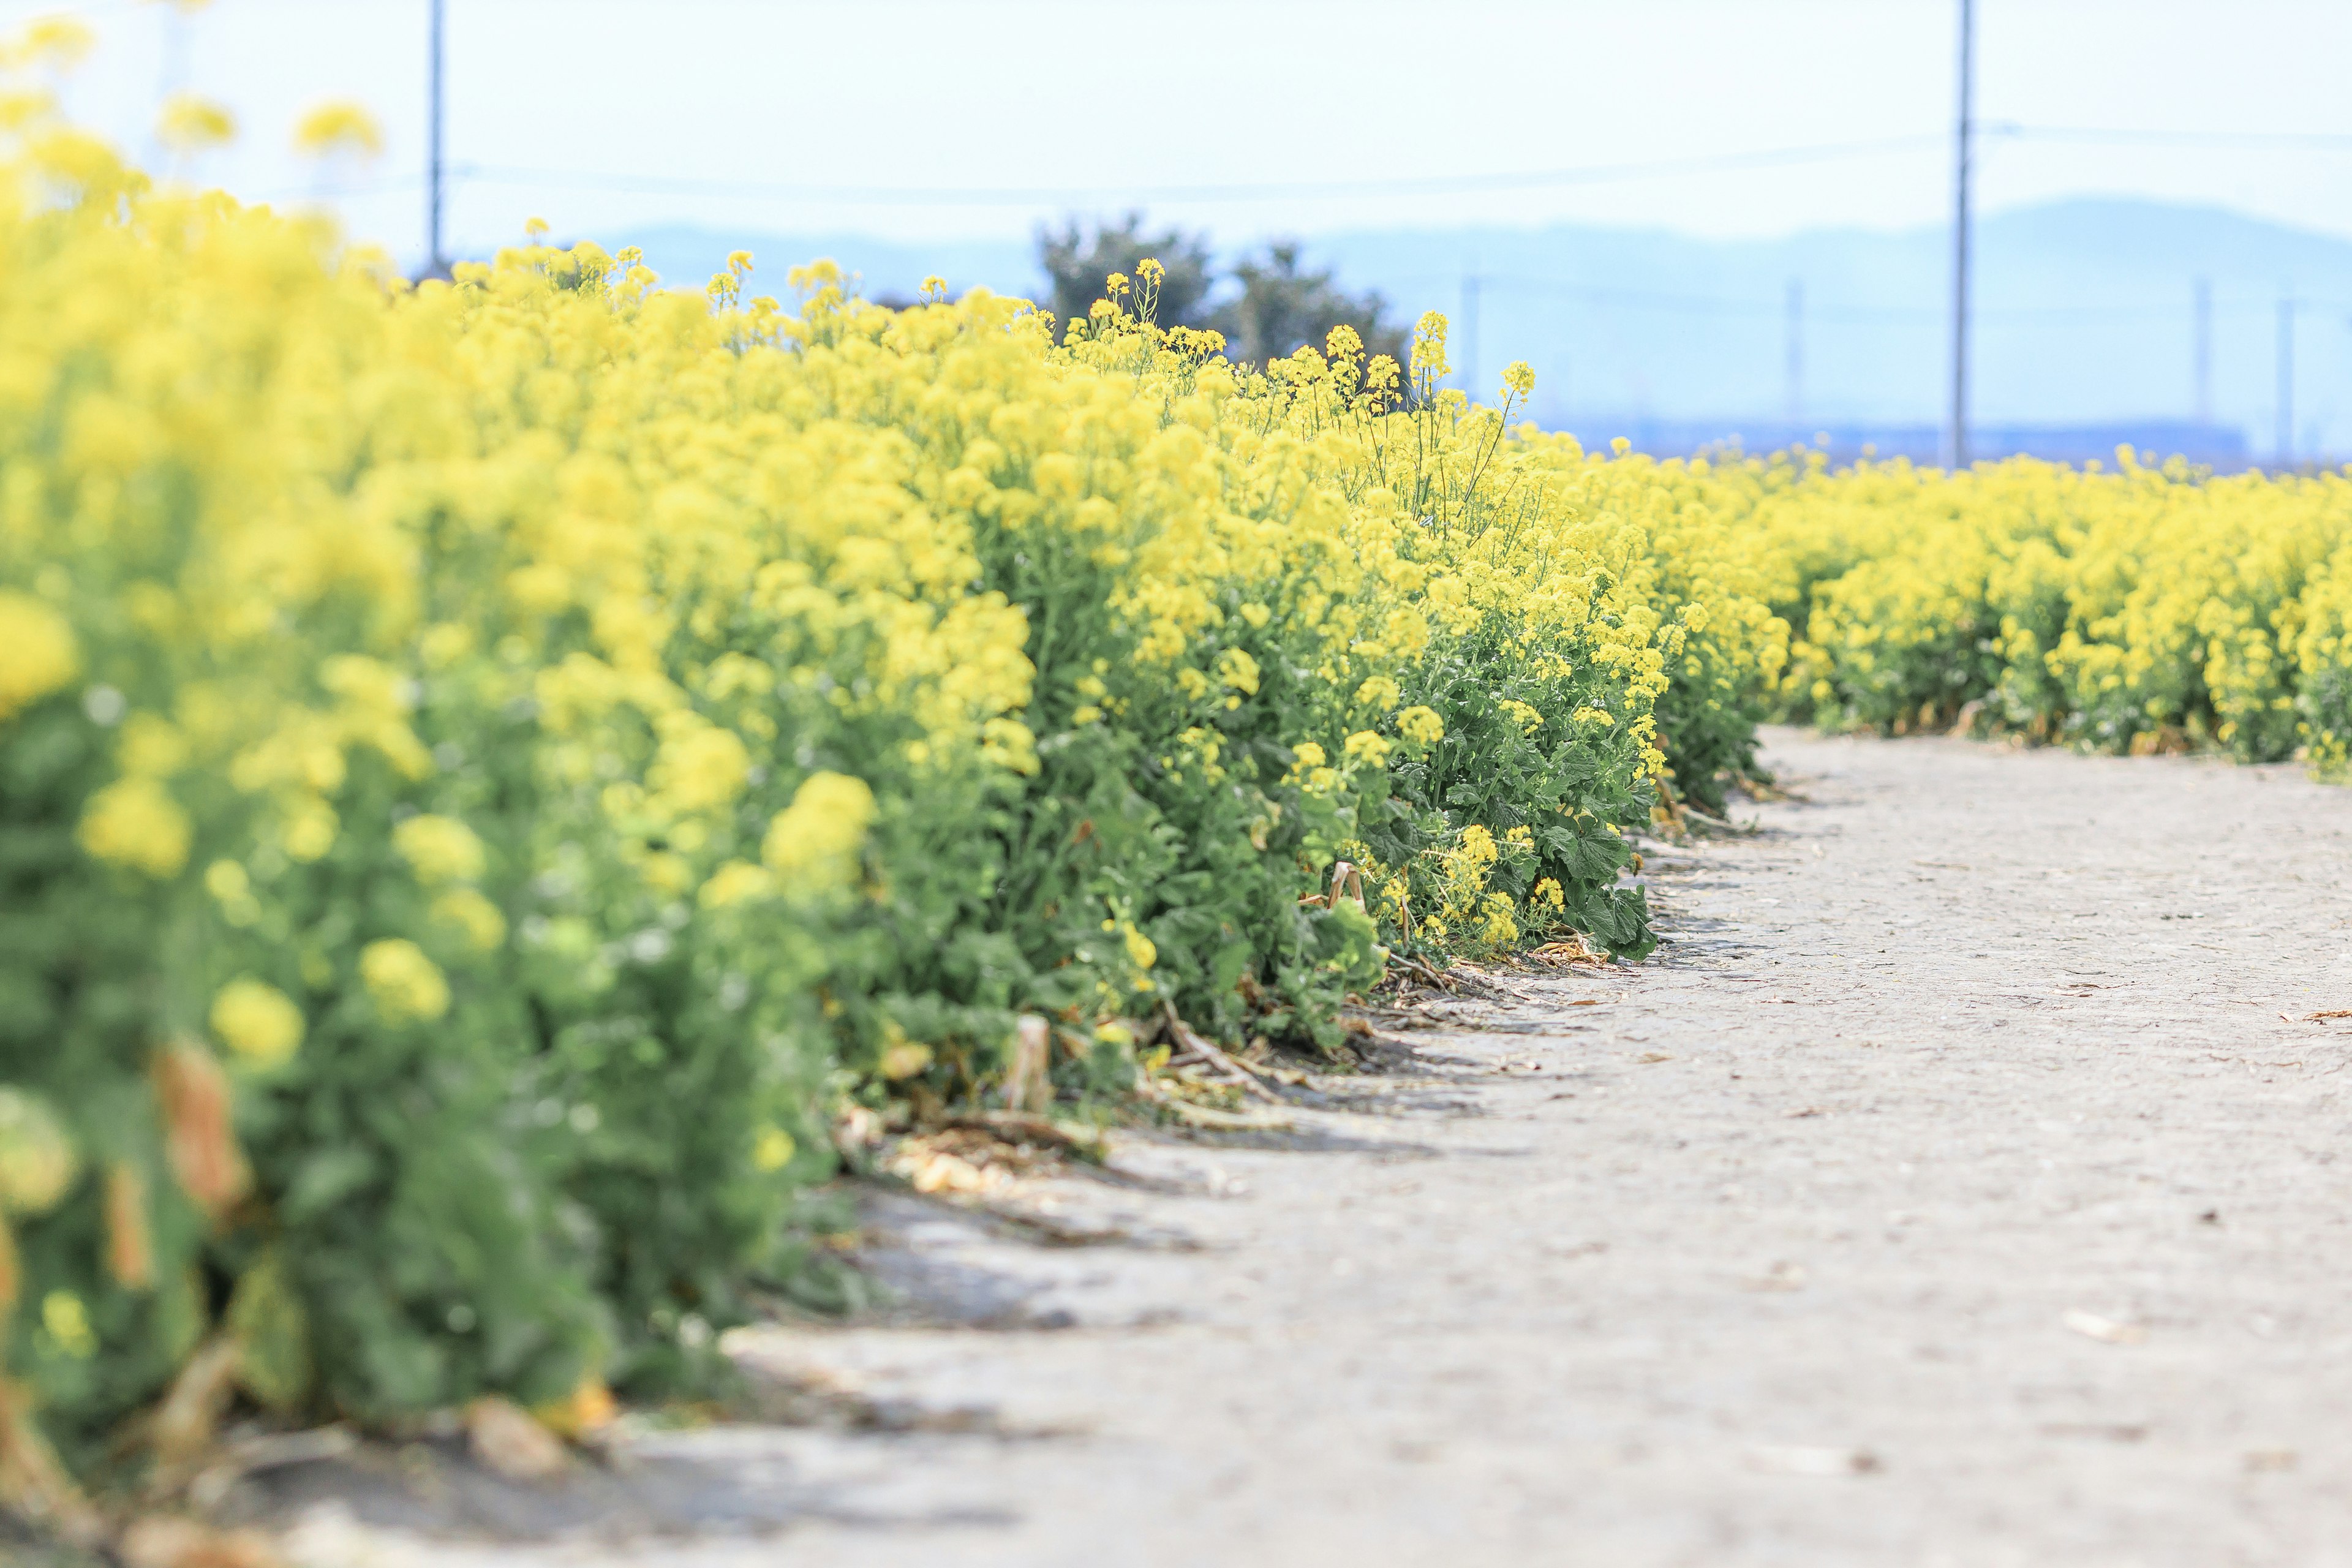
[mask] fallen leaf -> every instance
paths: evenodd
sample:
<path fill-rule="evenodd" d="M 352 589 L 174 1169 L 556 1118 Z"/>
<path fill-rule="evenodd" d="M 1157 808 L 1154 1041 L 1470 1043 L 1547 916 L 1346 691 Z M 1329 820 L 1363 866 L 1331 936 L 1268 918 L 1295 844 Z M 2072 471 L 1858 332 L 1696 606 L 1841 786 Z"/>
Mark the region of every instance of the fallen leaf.
<path fill-rule="evenodd" d="M 0 1506 L 17 1518 L 41 1522 L 76 1546 L 95 1546 L 104 1531 L 103 1520 L 76 1485 L 32 1419 L 29 1400 L 6 1380 L 0 1380 Z"/>
<path fill-rule="evenodd" d="M 1042 1112 L 1050 1107 L 1055 1091 L 1049 1077 L 1052 1038 L 1049 1019 L 1035 1014 L 1023 1014 L 1017 1018 L 1013 1054 L 1003 1091 L 1007 1108 L 1018 1111 Z M 886 1061 L 885 1075 L 889 1076 Z"/>
<path fill-rule="evenodd" d="M 1637 1058 L 1639 1062 L 1645 1064 L 1662 1062 L 1674 1059 L 1671 1054 L 1653 1051 L 1643 1053 Z"/>
<path fill-rule="evenodd" d="M 221 1531 L 187 1519 L 151 1514 L 133 1521 L 124 1531 L 118 1545 L 119 1556 L 129 1568 L 277 1568 L 281 1560 L 263 1536 L 253 1531 Z"/>
<path fill-rule="evenodd" d="M 1761 1275 L 1741 1279 L 1742 1289 L 1758 1292 L 1788 1292 L 1802 1289 L 1807 1282 L 1807 1272 L 1801 1266 L 1787 1261 L 1775 1261 Z"/>
<path fill-rule="evenodd" d="M 533 1481 L 552 1478 L 566 1468 L 570 1460 L 562 1444 L 546 1426 L 509 1401 L 494 1395 L 476 1399 L 467 1409 L 467 1429 L 473 1454 L 488 1468 L 510 1480 Z"/>
<path fill-rule="evenodd" d="M 2069 1310 L 2061 1317 L 2063 1326 L 2075 1332 L 2105 1343 L 2120 1345 L 2140 1343 L 2147 1337 L 2142 1326 L 2121 1322 L 2082 1310 Z"/>
<path fill-rule="evenodd" d="M 1826 1114 L 1825 1109 L 1818 1106 L 1808 1106 L 1788 1113 L 1788 1119 L 1802 1119 L 1821 1116 Z"/>
<path fill-rule="evenodd" d="M 2097 1438 L 2121 1443 L 2135 1443 L 2142 1440 L 2148 1435 L 2148 1426 L 2139 1424 L 2119 1423 L 2046 1423 L 2039 1430 L 2049 1436 Z"/>
<path fill-rule="evenodd" d="M 616 1405 L 609 1389 L 600 1377 L 585 1377 L 567 1397 L 532 1406 L 530 1413 L 534 1419 L 562 1438 L 576 1441 L 605 1427 L 616 1415 Z"/>
<path fill-rule="evenodd" d="M 212 1444 L 219 1422 L 233 1397 L 240 1348 L 234 1338 L 225 1334 L 214 1337 L 194 1355 L 174 1380 L 154 1417 L 151 1437 L 157 1458 L 169 1467 L 192 1462 Z"/>
<path fill-rule="evenodd" d="M 1748 1457 L 1750 1467 L 1766 1473 L 1815 1477 L 1874 1474 L 1884 1468 L 1882 1462 L 1866 1449 L 1847 1447 L 1791 1447 L 1772 1446 L 1752 1449 Z"/>
<path fill-rule="evenodd" d="M 2305 1021 L 2320 1021 L 2341 1018 L 2352 1018 L 2352 1008 L 2319 1010 L 2306 1016 Z"/>

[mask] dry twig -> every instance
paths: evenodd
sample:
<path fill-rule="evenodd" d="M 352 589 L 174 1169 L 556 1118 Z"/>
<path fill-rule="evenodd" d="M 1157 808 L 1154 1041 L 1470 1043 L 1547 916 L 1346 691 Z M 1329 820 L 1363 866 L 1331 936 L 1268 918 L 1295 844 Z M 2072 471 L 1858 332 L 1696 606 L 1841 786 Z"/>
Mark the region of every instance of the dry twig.
<path fill-rule="evenodd" d="M 1191 1054 L 1218 1071 L 1231 1082 L 1260 1099 L 1277 1105 L 1286 1103 L 1245 1067 L 1218 1047 L 1191 1029 L 1175 1012 L 1171 1003 L 1162 1002 L 1172 1037 Z"/>
<path fill-rule="evenodd" d="M 940 1124 L 944 1127 L 984 1133 L 1013 1143 L 1028 1142 L 1089 1158 L 1098 1158 L 1102 1152 L 1101 1138 L 1088 1131 L 1066 1126 L 1043 1115 L 1027 1112 L 993 1110 L 948 1115 Z"/>
<path fill-rule="evenodd" d="M 1292 1125 L 1288 1119 L 1259 1113 L 1223 1111 L 1193 1104 L 1168 1091 L 1146 1074 L 1139 1074 L 1136 1079 L 1139 1090 L 1184 1121 L 1206 1129 L 1224 1131 L 1288 1131 Z"/>

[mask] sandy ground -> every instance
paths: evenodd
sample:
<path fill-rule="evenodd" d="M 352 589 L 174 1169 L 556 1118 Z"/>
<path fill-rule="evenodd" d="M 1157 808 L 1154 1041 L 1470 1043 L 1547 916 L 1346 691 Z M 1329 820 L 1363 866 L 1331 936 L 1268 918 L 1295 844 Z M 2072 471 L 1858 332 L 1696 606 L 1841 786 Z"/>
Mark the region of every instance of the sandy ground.
<path fill-rule="evenodd" d="M 1419 1068 L 1351 1085 L 1286 1140 L 1127 1139 L 1109 1179 L 1059 1178 L 1019 1194 L 1029 1212 L 1105 1241 L 1074 1247 L 909 1202 L 877 1214 L 922 1289 L 998 1327 L 759 1330 L 742 1356 L 855 1395 L 865 1425 L 715 1428 L 634 1438 L 624 1473 L 579 1484 L 619 1499 L 558 1541 L 483 1540 L 461 1506 L 307 1500 L 296 1478 L 274 1481 L 303 1562 L 465 1568 L 615 1564 L 2352 1564 L 2352 1109 L 2346 1098 L 2352 1022 L 2305 1016 L 2352 1005 L 2352 797 L 2279 770 L 2178 759 L 2097 760 L 1943 741 L 1827 741 L 1776 731 L 1768 759 L 1802 798 L 1737 810 L 1759 830 L 1654 855 L 1647 868 L 1670 944 L 1646 966 L 1517 982 L 1533 1000 L 1412 1036 Z"/>

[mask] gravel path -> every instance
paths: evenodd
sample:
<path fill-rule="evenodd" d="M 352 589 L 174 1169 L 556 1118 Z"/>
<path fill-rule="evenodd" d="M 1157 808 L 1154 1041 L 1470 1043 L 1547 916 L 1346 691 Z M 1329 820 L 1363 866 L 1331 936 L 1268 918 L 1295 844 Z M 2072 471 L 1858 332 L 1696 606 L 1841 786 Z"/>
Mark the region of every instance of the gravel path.
<path fill-rule="evenodd" d="M 1768 759 L 1801 798 L 1749 809 L 1760 830 L 1653 855 L 1648 868 L 1670 944 L 1647 966 L 1516 982 L 1535 999 L 1413 1036 L 1420 1070 L 1323 1087 L 1352 1099 L 1303 1117 L 1288 1148 L 1133 1136 L 1114 1162 L 1125 1178 L 1038 1182 L 1005 1201 L 1075 1234 L 1116 1226 L 1122 1240 L 1067 1247 L 910 1201 L 875 1217 L 925 1291 L 1006 1327 L 762 1330 L 743 1339 L 744 1359 L 831 1389 L 866 1425 L 716 1428 L 634 1440 L 633 1497 L 563 1543 L 496 1545 L 379 1529 L 332 1504 L 295 1530 L 296 1554 L 317 1563 L 520 1564 L 2311 1564 L 2352 1563 L 2352 1109 L 2345 1100 L 2352 1022 L 2305 1016 L 2352 1005 L 2352 797 L 2279 770 L 2176 759 L 2097 760 L 1943 741 L 1828 741 L 1775 731 Z M 627 1531 L 717 1519 L 735 1527 L 630 1543 Z M 359 1518 L 418 1521 L 377 1498 Z"/>

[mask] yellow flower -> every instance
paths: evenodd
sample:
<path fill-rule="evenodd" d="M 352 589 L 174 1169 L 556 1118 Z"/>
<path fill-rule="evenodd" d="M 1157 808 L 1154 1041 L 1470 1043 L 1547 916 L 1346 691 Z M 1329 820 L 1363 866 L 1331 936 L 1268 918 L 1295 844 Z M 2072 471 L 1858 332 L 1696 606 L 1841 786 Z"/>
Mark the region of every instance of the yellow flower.
<path fill-rule="evenodd" d="M 157 879 L 172 878 L 186 864 L 193 829 L 187 815 L 161 784 L 149 778 L 130 776 L 98 790 L 87 802 L 78 832 L 79 842 L 96 858 L 139 871 Z"/>
<path fill-rule="evenodd" d="M 78 1295 L 63 1289 L 50 1291 L 43 1300 L 41 1317 L 43 1329 L 63 1352 L 78 1360 L 89 1360 L 100 1347 L 90 1325 L 86 1306 Z"/>
<path fill-rule="evenodd" d="M 340 827 L 338 816 L 325 801 L 313 797 L 303 797 L 291 805 L 282 827 L 282 840 L 287 853 L 295 859 L 308 864 L 322 858 L 334 845 Z"/>
<path fill-rule="evenodd" d="M 934 1052 L 929 1044 L 902 1040 L 886 1047 L 877 1064 L 883 1077 L 893 1081 L 902 1080 L 924 1071 L 933 1061 Z"/>
<path fill-rule="evenodd" d="M 461 931 L 471 948 L 485 952 L 498 949 L 505 941 L 508 927 L 504 917 L 496 905 L 476 889 L 457 886 L 436 895 L 430 907 L 431 918 Z"/>
<path fill-rule="evenodd" d="M 204 877 L 205 887 L 220 907 L 224 920 L 233 927 L 247 928 L 257 923 L 262 913 L 258 901 L 252 893 L 249 877 L 244 866 L 234 860 L 221 859 L 214 862 L 206 868 Z"/>
<path fill-rule="evenodd" d="M 1398 731 L 1406 741 L 1417 746 L 1432 746 L 1444 736 L 1444 721 L 1434 710 L 1425 706 L 1414 706 L 1405 710 L 1398 715 Z"/>
<path fill-rule="evenodd" d="M 151 713 L 134 713 L 124 721 L 118 743 L 121 764 L 125 773 L 163 779 L 179 771 L 186 762 L 188 748 L 184 738 L 169 721 Z"/>
<path fill-rule="evenodd" d="M 723 909 L 753 898 L 765 896 L 773 889 L 773 876 L 762 867 L 738 860 L 730 860 L 719 868 L 704 883 L 698 896 L 699 904 L 708 909 Z"/>
<path fill-rule="evenodd" d="M 478 879 L 485 867 L 485 851 L 479 839 L 465 823 L 445 816 L 421 814 L 404 819 L 394 826 L 392 837 L 395 849 L 411 866 L 420 882 L 429 885 Z"/>
<path fill-rule="evenodd" d="M 79 674 L 80 661 L 73 628 L 62 615 L 38 599 L 12 590 L 0 589 L 0 721 L 4 721 L 36 700 L 68 685 Z"/>
<path fill-rule="evenodd" d="M 1411 369 L 1417 381 L 1433 382 L 1445 376 L 1451 370 L 1445 353 L 1448 326 L 1447 317 L 1434 310 L 1423 313 L 1416 324 L 1411 353 Z"/>
<path fill-rule="evenodd" d="M 1480 938 L 1485 946 L 1491 948 L 1505 947 L 1517 940 L 1519 934 L 1513 901 L 1507 894 L 1495 892 L 1487 894 L 1481 905 L 1482 921 Z"/>
<path fill-rule="evenodd" d="M 26 1090 L 0 1084 L 0 1214 L 38 1215 L 55 1206 L 70 1189 L 80 1166 L 73 1144 L 61 1121 L 45 1100 Z"/>
<path fill-rule="evenodd" d="M 1228 648 L 1221 652 L 1216 661 L 1216 671 L 1220 683 L 1228 689 L 1246 694 L 1255 694 L 1260 688 L 1261 669 L 1255 658 L 1244 649 Z"/>
<path fill-rule="evenodd" d="M 1514 361 L 1504 371 L 1503 384 L 1507 391 L 1514 395 L 1524 398 L 1531 394 L 1535 382 L 1535 374 L 1530 365 L 1526 361 Z"/>
<path fill-rule="evenodd" d="M 772 819 L 761 847 L 763 865 L 784 879 L 785 891 L 824 890 L 845 885 L 856 877 L 856 858 L 877 810 L 870 788 L 859 778 L 820 770 L 800 784 L 789 806 Z"/>
<path fill-rule="evenodd" d="M 1358 689 L 1353 701 L 1360 706 L 1369 706 L 1382 711 L 1393 707 L 1401 697 L 1401 688 L 1395 680 L 1384 676 L 1367 678 Z"/>
<path fill-rule="evenodd" d="M 34 21 L 20 36 L 11 52 L 26 63 L 38 63 L 63 68 L 71 67 L 88 56 L 96 44 L 96 36 L 86 25 L 68 16 L 51 16 Z"/>
<path fill-rule="evenodd" d="M 235 139 L 236 125 L 233 113 L 221 104 L 184 90 L 168 97 L 158 117 L 157 136 L 165 145 L 183 152 L 193 152 L 224 144 Z"/>
<path fill-rule="evenodd" d="M 771 1125 L 761 1130 L 755 1142 L 752 1157 L 754 1167 L 763 1173 L 772 1173 L 782 1169 L 790 1163 L 796 1150 L 796 1144 L 791 1134 L 781 1128 Z"/>
<path fill-rule="evenodd" d="M 1325 750 L 1317 742 L 1306 741 L 1298 743 L 1293 750 L 1297 766 L 1301 770 L 1323 765 L 1328 761 Z"/>
<path fill-rule="evenodd" d="M 1524 735 L 1532 735 L 1542 727 L 1543 718 L 1539 710 L 1528 703 L 1509 699 L 1503 699 L 1496 705 L 1517 723 Z"/>
<path fill-rule="evenodd" d="M 1156 964 L 1157 952 L 1155 944 L 1134 926 L 1129 923 L 1123 926 L 1125 950 L 1131 963 L 1139 970 L 1150 970 Z"/>
<path fill-rule="evenodd" d="M 231 1050 L 250 1064 L 265 1068 L 281 1065 L 296 1053 L 305 1035 L 305 1022 L 299 1008 L 279 990 L 257 980 L 243 977 L 225 984 L 215 997 L 208 1017 L 213 1032 Z"/>
<path fill-rule="evenodd" d="M 368 110 L 355 103 L 339 100 L 323 104 L 307 113 L 298 124 L 295 135 L 296 149 L 309 155 L 325 157 L 345 153 L 370 160 L 383 152 L 384 143 L 381 124 Z"/>
<path fill-rule="evenodd" d="M 1345 754 L 1349 760 L 1362 763 L 1372 767 L 1380 767 L 1384 765 L 1391 748 L 1390 742 L 1383 737 L 1370 730 L 1352 732 L 1344 742 Z"/>
<path fill-rule="evenodd" d="M 450 998 L 446 980 L 440 969 L 413 942 L 404 939 L 385 939 L 369 943 L 361 953 L 360 973 L 381 1015 L 391 1023 L 432 1022 L 446 1013 Z"/>
<path fill-rule="evenodd" d="M 741 739 L 732 731 L 699 724 L 664 742 L 650 780 L 655 790 L 672 809 L 680 812 L 703 812 L 724 806 L 736 799 L 747 784 L 751 764 L 749 752 Z"/>

